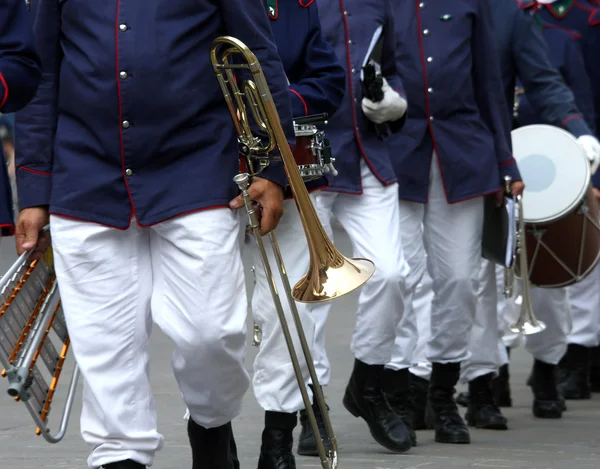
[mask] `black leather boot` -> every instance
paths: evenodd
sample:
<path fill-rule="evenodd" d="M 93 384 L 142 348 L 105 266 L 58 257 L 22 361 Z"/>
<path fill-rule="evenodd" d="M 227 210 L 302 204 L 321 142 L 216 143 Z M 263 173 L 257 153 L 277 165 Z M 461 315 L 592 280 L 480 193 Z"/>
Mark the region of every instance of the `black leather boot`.
<path fill-rule="evenodd" d="M 494 397 L 494 399 L 498 407 L 512 407 L 512 401 L 510 387 L 510 381 L 509 364 L 505 364 L 499 368 L 499 375 L 492 380 L 492 390 Z"/>
<path fill-rule="evenodd" d="M 443 443 L 464 444 L 470 443 L 470 436 L 468 428 L 458 413 L 458 409 L 453 397 L 455 392 L 454 387 L 458 381 L 460 370 L 460 363 L 450 363 L 446 364 L 436 363 L 432 363 L 432 372 L 428 395 L 428 403 L 426 411 L 426 420 L 434 421 L 435 429 L 435 441 Z"/>
<path fill-rule="evenodd" d="M 468 408 L 465 417 L 469 426 L 475 427 L 480 429 L 507 430 L 507 420 L 502 414 L 495 402 L 492 390 L 492 381 L 494 376 L 491 372 L 490 374 L 479 377 L 469 382 L 469 399 Z"/>
<path fill-rule="evenodd" d="M 295 458 L 293 454 L 293 431 L 297 424 L 297 416 L 295 412 L 291 414 L 278 412 L 267 411 L 265 414 L 265 427 L 262 434 L 262 441 L 258 465 L 258 469 L 296 469 Z"/>
<path fill-rule="evenodd" d="M 318 456 L 318 453 L 316 439 L 308 418 L 308 413 L 304 408 L 300 412 L 300 417 L 301 431 L 297 451 L 298 455 L 309 456 Z M 313 391 L 313 403 L 312 407 L 316 420 L 320 435 L 323 441 L 326 451 L 331 450 L 331 443 L 327 435 L 325 426 L 320 408 L 315 397 L 313 385 L 308 385 Z M 330 409 L 327 405 L 327 411 Z"/>
<path fill-rule="evenodd" d="M 591 399 L 591 393 L 589 380 L 591 361 L 591 348 L 586 347 L 576 344 L 568 344 L 567 351 L 557 367 L 557 380 L 559 392 L 565 399 L 578 400 Z"/>
<path fill-rule="evenodd" d="M 235 469 L 239 462 L 237 462 L 237 454 L 232 454 L 232 449 L 235 449 L 235 441 L 232 446 L 232 441 L 233 436 L 231 422 L 216 428 L 207 429 L 195 423 L 191 417 L 188 419 L 188 435 L 192 452 L 193 462 L 193 469 Z"/>
<path fill-rule="evenodd" d="M 534 399 L 532 409 L 534 416 L 540 418 L 557 419 L 562 417 L 563 407 L 561 400 L 561 396 L 558 390 L 556 379 L 556 365 L 548 364 L 536 359 L 534 363 L 532 374 L 528 383 L 531 387 L 534 395 Z"/>
<path fill-rule="evenodd" d="M 600 346 L 592 348 L 591 355 L 590 378 L 590 384 L 591 392 L 596 393 L 600 393 Z"/>
<path fill-rule="evenodd" d="M 107 464 L 102 467 L 105 469 L 145 469 L 146 466 L 132 460 L 124 460 L 126 461 L 121 461 Z"/>
<path fill-rule="evenodd" d="M 410 380 L 410 388 L 411 398 L 413 405 L 413 429 L 418 430 L 433 429 L 433 425 L 428 426 L 425 418 L 429 385 L 429 381 L 423 378 L 417 376 L 411 373 Z"/>
<path fill-rule="evenodd" d="M 347 410 L 356 417 L 361 417 L 367 422 L 372 436 L 378 443 L 390 451 L 399 452 L 407 452 L 412 446 L 409 431 L 401 418 L 395 414 L 389 406 L 384 396 L 381 385 L 381 379 L 383 371 L 383 365 L 368 365 L 356 359 L 353 371 L 345 392 L 343 403 Z"/>
<path fill-rule="evenodd" d="M 413 447 L 417 445 L 416 433 L 413 428 L 414 412 L 414 407 L 410 390 L 410 373 L 408 369 L 398 370 L 394 370 L 384 369 L 382 379 L 382 386 L 386 400 L 393 411 L 400 417 L 407 427 Z"/>

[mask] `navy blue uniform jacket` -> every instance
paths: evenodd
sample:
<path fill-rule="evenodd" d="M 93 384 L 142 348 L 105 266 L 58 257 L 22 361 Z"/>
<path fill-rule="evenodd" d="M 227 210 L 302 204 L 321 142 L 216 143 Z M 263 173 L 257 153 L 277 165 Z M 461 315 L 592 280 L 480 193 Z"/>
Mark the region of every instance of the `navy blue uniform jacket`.
<path fill-rule="evenodd" d="M 527 12 L 520 9 L 517 2 L 501 0 L 490 0 L 494 23 L 494 29 L 500 61 L 506 102 L 511 115 L 514 102 L 514 92 L 517 78 L 527 91 L 529 102 L 544 122 L 565 129 L 576 137 L 592 133 L 576 105 L 573 93 L 565 84 L 559 72 L 552 62 L 550 51 L 537 22 Z"/>
<path fill-rule="evenodd" d="M 39 84 L 41 75 L 41 67 L 40 60 L 35 50 L 31 21 L 24 0 L 5 0 L 0 3 L 0 113 L 11 113 L 23 107 L 33 96 Z M 0 234 L 4 236 L 14 234 L 13 204 L 11 189 L 3 153 L 0 145 Z"/>
<path fill-rule="evenodd" d="M 210 62 L 210 49 L 214 39 L 222 34 L 237 37 L 255 53 L 262 66 L 289 141 L 294 141 L 288 86 L 270 26 L 265 2 L 241 0 L 205 0 L 183 1 L 144 0 L 31 0 L 35 36 L 44 71 L 39 91 L 33 101 L 16 116 L 17 174 L 20 208 L 49 205 L 51 213 L 124 229 L 128 228 L 133 215 L 141 226 L 149 226 L 188 212 L 217 207 L 226 207 L 238 191 L 232 180 L 239 168 L 237 135 Z M 280 164 L 269 167 L 262 175 L 284 186 L 287 180 Z"/>
<path fill-rule="evenodd" d="M 428 198 L 430 168 L 434 148 L 438 156 L 447 202 L 454 203 L 501 190 L 501 176 L 508 175 L 519 181 L 520 176 L 510 148 L 510 121 L 504 97 L 500 71 L 492 29 L 492 20 L 488 2 L 479 0 L 463 0 L 450 2 L 446 0 L 399 0 L 394 3 L 398 38 L 397 62 L 408 100 L 408 118 L 402 132 L 393 138 L 392 153 L 401 199 L 425 203 Z"/>
<path fill-rule="evenodd" d="M 289 90 L 293 116 L 297 117 L 325 113 L 331 116 L 339 109 L 345 90 L 345 73 L 332 47 L 325 39 L 322 33 L 317 3 L 313 0 L 270 0 L 269 4 L 270 8 L 269 15 L 277 47 L 288 79 L 290 83 Z M 315 190 L 327 185 L 326 178 L 307 183 L 308 190 Z M 328 127 L 323 128 L 329 137 Z"/>
<path fill-rule="evenodd" d="M 548 24 L 541 24 L 544 39 L 548 45 L 552 64 L 560 73 L 565 83 L 574 94 L 576 107 L 581 111 L 590 130 L 585 134 L 593 134 L 595 128 L 592 90 L 578 42 L 580 34 L 573 31 L 569 31 L 557 26 Z M 517 125 L 522 126 L 540 123 L 552 124 L 541 117 L 532 106 L 528 98 L 529 91 L 519 97 L 519 107 Z"/>
<path fill-rule="evenodd" d="M 566 29 L 576 31 L 581 34 L 579 41 L 581 45 L 584 60 L 594 95 L 594 105 L 597 136 L 599 136 L 600 108 L 600 61 L 599 56 L 600 34 L 600 10 L 588 3 L 576 0 L 559 0 L 553 4 L 545 5 L 538 4 L 533 0 L 518 0 L 521 6 L 540 16 L 543 21 L 560 26 Z"/>
<path fill-rule="evenodd" d="M 325 0 L 319 2 L 320 19 L 325 37 L 332 45 L 345 70 L 347 78 L 344 99 L 338 111 L 332 116 L 326 129 L 339 175 L 335 177 L 327 175 L 330 186 L 323 190 L 355 194 L 362 194 L 362 186 L 360 172 L 360 161 L 364 158 L 372 172 L 383 185 L 393 184 L 396 180 L 390 157 L 388 145 L 383 141 L 379 140 L 373 128 L 362 112 L 361 104 L 363 96 L 360 78 L 360 73 L 372 39 L 378 27 L 383 26 L 383 36 L 382 73 L 391 87 L 403 95 L 401 79 L 397 72 L 394 57 L 395 42 L 394 21 L 390 0 Z"/>

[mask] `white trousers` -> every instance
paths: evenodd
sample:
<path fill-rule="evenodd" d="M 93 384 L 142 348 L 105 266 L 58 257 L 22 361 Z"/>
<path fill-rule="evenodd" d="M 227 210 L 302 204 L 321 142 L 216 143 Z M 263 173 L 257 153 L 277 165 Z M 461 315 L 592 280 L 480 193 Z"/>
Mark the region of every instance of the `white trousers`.
<path fill-rule="evenodd" d="M 256 281 L 251 303 L 255 323 L 262 329 L 262 338 L 258 353 L 254 362 L 253 388 L 257 401 L 264 410 L 291 413 L 304 408 L 303 402 L 285 338 L 269 286 L 259 249 L 254 236 L 249 235 L 245 237 L 246 249 L 251 250 Z M 276 237 L 284 262 L 291 287 L 307 273 L 309 261 L 309 253 L 305 236 L 299 213 L 294 200 L 285 200 L 284 205 L 284 213 L 276 230 Z M 293 345 L 298 356 L 305 382 L 309 383 L 309 374 L 289 305 L 273 252 L 270 236 L 265 236 L 263 239 L 276 286 L 292 337 Z M 311 353 L 313 348 L 315 324 L 311 314 L 312 305 L 296 302 L 297 308 Z M 244 210 L 242 226 L 246 226 L 247 216 Z M 311 198 L 315 204 L 316 194 L 312 193 Z M 308 387 L 309 397 L 313 394 Z"/>
<path fill-rule="evenodd" d="M 585 279 L 578 283 L 567 288 L 571 306 L 572 322 L 572 327 L 567 340 L 569 344 L 575 344 L 587 347 L 594 347 L 599 345 L 600 333 L 600 263 Z"/>
<path fill-rule="evenodd" d="M 89 467 L 94 469 L 111 462 L 132 459 L 146 465 L 152 465 L 155 452 L 163 445 L 163 437 L 158 433 L 155 407 L 149 381 L 149 339 L 153 319 L 175 344 L 172 366 L 184 400 L 195 422 L 207 428 L 222 426 L 239 414 L 249 378 L 244 366 L 246 347 L 246 294 L 238 242 L 239 216 L 228 209 L 214 209 L 178 217 L 143 230 L 133 221 L 130 229 L 122 231 L 95 224 L 52 216 L 50 222 L 58 282 L 74 354 L 85 380 L 81 421 L 82 436 L 94 449 L 88 460 Z"/>
<path fill-rule="evenodd" d="M 362 192 L 361 196 L 321 191 L 317 197 L 317 206 L 319 215 L 328 233 L 332 233 L 331 224 L 331 216 L 335 217 L 346 231 L 352 243 L 352 253 L 343 253 L 348 257 L 362 257 L 370 259 L 375 263 L 376 269 L 372 278 L 361 287 L 356 314 L 356 322 L 351 345 L 351 350 L 356 359 L 370 365 L 384 365 L 391 359 L 395 338 L 395 328 L 403 313 L 405 280 L 408 270 L 401 243 L 399 215 L 398 189 L 396 184 L 385 187 L 376 179 L 364 161 L 361 161 Z M 325 351 L 324 326 L 332 302 L 314 307 L 314 316 L 316 323 L 315 357 L 319 379 L 322 385 L 328 384 L 330 376 L 329 367 Z"/>
<path fill-rule="evenodd" d="M 468 343 L 473 318 L 475 314 L 481 245 L 483 210 L 483 197 L 454 204 L 447 203 L 436 155 L 434 154 L 431 168 L 429 198 L 426 204 L 400 201 L 400 219 L 403 247 L 410 270 L 407 280 L 407 302 L 411 300 L 427 269 L 432 279 L 433 298 L 431 302 L 430 323 L 427 345 L 427 361 L 441 363 L 461 362 L 469 357 Z M 394 369 L 410 368 L 414 362 L 413 352 L 415 348 L 418 329 L 415 307 L 406 309 L 407 313 L 397 325 L 394 355 L 387 367 Z"/>

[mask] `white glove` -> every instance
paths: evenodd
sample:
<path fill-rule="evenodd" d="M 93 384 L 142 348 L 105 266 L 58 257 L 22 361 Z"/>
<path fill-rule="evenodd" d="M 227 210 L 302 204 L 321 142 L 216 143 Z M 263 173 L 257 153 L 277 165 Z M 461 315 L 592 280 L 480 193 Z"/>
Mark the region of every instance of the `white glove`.
<path fill-rule="evenodd" d="M 600 143 L 597 138 L 591 135 L 583 135 L 576 140 L 584 152 L 590 162 L 592 175 L 595 174 L 598 167 L 600 163 Z"/>
<path fill-rule="evenodd" d="M 402 117 L 405 113 L 407 109 L 407 101 L 403 98 L 394 90 L 390 88 L 385 78 L 383 78 L 382 90 L 385 94 L 381 102 L 374 102 L 366 98 L 362 99 L 361 105 L 363 112 L 368 119 L 377 124 L 381 124 L 390 121 L 394 121 Z"/>

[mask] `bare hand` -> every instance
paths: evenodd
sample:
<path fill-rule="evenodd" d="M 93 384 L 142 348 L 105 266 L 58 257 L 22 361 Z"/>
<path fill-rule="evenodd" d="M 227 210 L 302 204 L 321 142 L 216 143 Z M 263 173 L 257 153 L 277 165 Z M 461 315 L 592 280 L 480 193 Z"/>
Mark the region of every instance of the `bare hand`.
<path fill-rule="evenodd" d="M 252 201 L 257 202 L 261 209 L 257 212 L 261 226 L 260 231 L 261 235 L 263 236 L 276 228 L 283 214 L 283 191 L 280 186 L 266 179 L 255 177 L 248 190 L 249 195 Z M 230 207 L 233 209 L 244 207 L 242 195 L 240 195 L 230 202 Z"/>
<path fill-rule="evenodd" d="M 593 187 L 593 191 L 594 195 L 599 202 L 600 200 L 600 189 Z"/>
<path fill-rule="evenodd" d="M 49 214 L 47 208 L 37 207 L 23 209 L 19 215 L 16 224 L 15 237 L 17 253 L 19 255 L 28 250 L 34 249 L 30 257 L 31 260 L 40 259 L 50 244 L 50 232 L 41 233 L 41 231 L 49 222 Z"/>
<path fill-rule="evenodd" d="M 515 197 L 518 195 L 522 195 L 525 188 L 524 182 L 520 181 L 515 181 L 511 183 L 511 194 Z M 505 193 L 504 189 L 496 193 L 496 203 L 498 207 L 502 205 Z"/>

